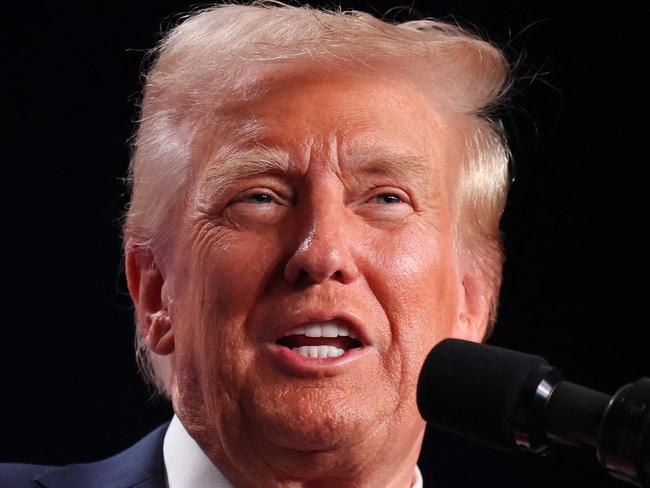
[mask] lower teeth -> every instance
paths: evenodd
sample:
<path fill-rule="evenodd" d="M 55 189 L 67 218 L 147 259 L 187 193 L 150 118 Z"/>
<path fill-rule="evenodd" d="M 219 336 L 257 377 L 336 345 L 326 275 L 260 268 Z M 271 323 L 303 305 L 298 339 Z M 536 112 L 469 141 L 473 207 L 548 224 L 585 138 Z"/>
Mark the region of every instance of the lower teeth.
<path fill-rule="evenodd" d="M 338 357 L 344 354 L 345 350 L 331 346 L 323 345 L 318 346 L 304 346 L 292 348 L 293 351 L 305 357 L 316 358 Z"/>

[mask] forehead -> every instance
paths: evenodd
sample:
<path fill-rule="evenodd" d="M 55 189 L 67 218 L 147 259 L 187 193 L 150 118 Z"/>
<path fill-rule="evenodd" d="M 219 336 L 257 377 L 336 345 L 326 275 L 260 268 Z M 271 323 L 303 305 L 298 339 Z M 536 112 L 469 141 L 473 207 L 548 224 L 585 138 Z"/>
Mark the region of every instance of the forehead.
<path fill-rule="evenodd" d="M 387 119 L 399 113 L 406 120 L 418 117 L 423 124 L 435 124 L 436 113 L 426 104 L 424 95 L 404 82 L 383 78 L 374 79 L 357 76 L 350 76 L 331 78 L 316 78 L 306 75 L 300 75 L 275 81 L 266 88 L 262 94 L 249 102 L 244 108 L 267 123 L 267 128 L 273 131 L 273 126 L 281 120 L 285 122 L 305 125 L 315 129 L 336 126 L 348 126 L 353 125 L 355 129 L 372 129 Z M 282 116 L 278 117 L 280 107 Z"/>
<path fill-rule="evenodd" d="M 296 171 L 304 172 L 315 161 L 342 171 L 372 159 L 386 159 L 406 161 L 421 161 L 417 169 L 428 166 L 433 173 L 447 168 L 462 152 L 462 143 L 454 117 L 442 110 L 434 97 L 426 95 L 413 84 L 402 80 L 386 77 L 330 76 L 297 75 L 269 80 L 258 94 L 247 101 L 229 109 L 226 123 L 221 126 L 221 133 L 212 138 L 208 161 L 221 167 L 229 157 L 261 147 L 272 148 L 284 152 Z M 227 170 L 227 164 L 221 168 Z"/>

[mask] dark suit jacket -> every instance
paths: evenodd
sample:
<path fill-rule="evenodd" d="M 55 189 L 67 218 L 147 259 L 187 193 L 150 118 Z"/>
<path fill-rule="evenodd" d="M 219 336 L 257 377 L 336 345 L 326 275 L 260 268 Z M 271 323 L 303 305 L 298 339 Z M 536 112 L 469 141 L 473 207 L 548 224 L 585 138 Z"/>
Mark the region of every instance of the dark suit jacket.
<path fill-rule="evenodd" d="M 59 467 L 23 464 L 0 464 L 0 488 L 166 488 L 162 445 L 169 422 L 159 427 L 130 448 L 110 458 L 93 463 L 75 464 Z"/>

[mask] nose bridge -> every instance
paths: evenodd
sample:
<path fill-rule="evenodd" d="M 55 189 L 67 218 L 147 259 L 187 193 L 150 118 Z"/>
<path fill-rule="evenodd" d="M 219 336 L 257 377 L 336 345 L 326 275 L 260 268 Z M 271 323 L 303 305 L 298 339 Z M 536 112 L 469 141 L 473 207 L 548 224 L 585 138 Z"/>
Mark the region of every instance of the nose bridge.
<path fill-rule="evenodd" d="M 348 251 L 343 230 L 346 225 L 345 218 L 345 214 L 343 206 L 331 201 L 318 201 L 311 205 L 312 208 L 311 213 L 310 225 L 307 237 L 301 245 L 305 245 L 310 248 L 304 251 L 312 251 L 315 257 L 338 259 Z"/>
<path fill-rule="evenodd" d="M 289 283 L 296 284 L 301 281 L 319 284 L 331 279 L 345 283 L 349 283 L 356 277 L 357 273 L 352 251 L 352 244 L 353 234 L 342 197 L 336 190 L 322 188 L 310 195 L 299 210 L 298 241 L 285 267 L 285 277 Z"/>

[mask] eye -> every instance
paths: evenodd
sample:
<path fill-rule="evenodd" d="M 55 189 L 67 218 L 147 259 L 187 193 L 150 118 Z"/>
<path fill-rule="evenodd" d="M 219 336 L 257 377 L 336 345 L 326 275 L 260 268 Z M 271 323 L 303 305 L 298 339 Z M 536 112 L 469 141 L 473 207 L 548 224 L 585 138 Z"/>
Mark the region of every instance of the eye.
<path fill-rule="evenodd" d="M 276 222 L 285 215 L 291 205 L 291 201 L 284 197 L 287 193 L 278 188 L 278 191 L 264 186 L 250 188 L 239 193 L 230 200 L 226 208 L 227 214 L 232 222 L 237 222 L 242 225 L 249 224 L 271 224 Z"/>
<path fill-rule="evenodd" d="M 403 201 L 400 196 L 393 193 L 384 193 L 374 197 L 376 203 L 383 204 L 389 204 L 402 203 Z"/>
<path fill-rule="evenodd" d="M 276 193 L 270 190 L 264 189 L 253 189 L 248 191 L 247 191 L 240 194 L 230 201 L 230 205 L 235 204 L 251 204 L 255 205 L 266 204 L 283 204 L 287 202 Z"/>
<path fill-rule="evenodd" d="M 369 204 L 384 206 L 392 206 L 402 204 L 410 204 L 411 202 L 409 195 L 402 190 L 392 187 L 376 188 L 369 192 L 368 199 L 364 201 Z"/>
<path fill-rule="evenodd" d="M 253 193 L 248 195 L 244 197 L 241 201 L 248 203 L 260 204 L 261 203 L 273 203 L 273 197 L 266 193 L 256 192 L 258 193 Z"/>
<path fill-rule="evenodd" d="M 391 221 L 400 220 L 413 212 L 410 195 L 404 191 L 394 186 L 385 186 L 370 189 L 359 201 L 359 205 L 355 207 L 357 213 L 372 221 Z"/>

